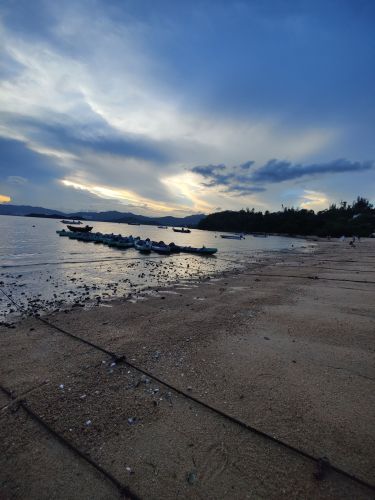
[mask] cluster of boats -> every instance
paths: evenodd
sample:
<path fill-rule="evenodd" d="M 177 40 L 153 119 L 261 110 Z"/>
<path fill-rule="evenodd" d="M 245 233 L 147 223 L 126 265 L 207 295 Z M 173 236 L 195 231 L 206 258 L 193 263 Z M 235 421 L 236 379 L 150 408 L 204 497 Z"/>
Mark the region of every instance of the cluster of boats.
<path fill-rule="evenodd" d="M 98 244 L 105 244 L 109 246 L 124 249 L 133 247 L 140 252 L 148 255 L 151 251 L 162 254 L 168 254 L 181 252 L 208 255 L 212 255 L 217 252 L 217 248 L 209 248 L 204 246 L 200 248 L 188 246 L 179 246 L 174 243 L 166 244 L 162 241 L 158 242 L 152 241 L 148 238 L 143 240 L 139 237 L 117 235 L 115 234 L 104 234 L 99 232 L 93 233 L 91 231 L 92 227 L 88 226 L 79 229 L 73 226 L 67 226 L 69 230 L 64 230 L 66 229 L 56 231 L 59 235 L 86 242 L 92 242 Z"/>

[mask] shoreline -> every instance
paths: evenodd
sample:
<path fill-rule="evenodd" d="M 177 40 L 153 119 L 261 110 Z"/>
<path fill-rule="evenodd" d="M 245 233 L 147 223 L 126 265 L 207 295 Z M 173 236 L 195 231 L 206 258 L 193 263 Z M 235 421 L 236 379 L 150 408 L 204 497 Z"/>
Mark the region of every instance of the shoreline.
<path fill-rule="evenodd" d="M 235 272 L 225 270 L 222 275 L 203 281 L 158 288 L 157 295 L 136 302 L 114 301 L 106 307 L 51 314 L 46 317 L 48 324 L 32 317 L 20 322 L 11 331 L 1 326 L 1 384 L 21 398 L 57 432 L 87 453 L 113 475 L 143 498 L 218 498 L 233 497 L 302 498 L 371 498 L 371 490 L 332 470 L 323 481 L 316 481 L 313 476 L 316 464 L 252 433 L 239 429 L 152 379 L 142 377 L 134 368 L 113 360 L 93 347 L 65 335 L 62 330 L 118 355 L 184 392 L 294 447 L 317 457 L 327 456 L 331 463 L 368 483 L 375 483 L 371 465 L 375 457 L 370 443 L 374 436 L 370 413 L 374 411 L 373 327 L 374 309 L 374 279 L 368 276 L 374 256 L 374 243 L 363 241 L 354 249 L 334 241 L 318 244 L 314 253 L 278 252 Z M 27 416 L 11 413 L 5 396 L 1 414 L 6 451 L 1 461 L 10 498 L 21 498 L 28 489 L 38 497 L 41 479 L 51 494 L 54 488 L 48 456 L 60 452 L 61 444 L 35 445 L 41 429 L 31 428 Z M 118 498 L 117 490 L 80 461 L 76 467 L 84 472 L 78 477 L 68 465 L 58 475 L 63 493 L 68 494 L 71 481 L 93 498 Z M 7 435 L 12 427 L 17 426 L 19 436 L 10 439 Z M 41 463 L 30 466 L 30 457 L 37 454 Z M 340 262 L 330 269 L 323 263 L 327 260 Z M 20 451 L 26 445 L 30 456 Z"/>
<path fill-rule="evenodd" d="M 104 306 L 110 306 L 112 302 L 116 303 L 120 301 L 134 301 L 134 296 L 142 299 L 142 295 L 162 287 L 178 286 L 180 282 L 190 281 L 194 283 L 199 283 L 207 279 L 228 275 L 261 261 L 270 255 L 274 257 L 280 254 L 297 252 L 306 253 L 313 251 L 314 245 L 309 245 L 295 248 L 286 248 L 282 250 L 257 250 L 242 257 L 242 262 L 235 259 L 224 258 L 219 255 L 212 257 L 203 256 L 196 257 L 197 264 L 193 263 L 198 267 L 194 270 L 185 272 L 191 274 L 187 277 L 182 276 L 149 285 L 147 280 L 142 284 L 135 285 L 129 281 L 129 286 L 126 292 L 121 295 L 111 295 L 107 292 L 112 292 L 113 288 L 117 289 L 121 280 L 118 274 L 117 280 L 112 283 L 102 284 L 103 288 L 96 297 L 85 298 L 87 290 L 95 290 L 98 294 L 99 288 L 92 282 L 79 278 L 82 284 L 72 292 L 73 297 L 69 297 L 69 302 L 64 302 L 68 288 L 62 293 L 55 289 L 54 298 L 47 299 L 30 296 L 24 305 L 18 301 L 24 293 L 18 294 L 14 299 L 12 295 L 11 284 L 7 286 L 9 290 L 5 290 L 5 283 L 0 280 L 0 285 L 3 291 L 1 298 L 5 295 L 14 304 L 10 304 L 10 313 L 6 312 L 0 321 L 0 325 L 13 329 L 17 323 L 28 317 L 43 317 L 47 315 L 62 312 L 69 312 L 77 306 L 86 310 Z M 212 259 L 231 263 L 231 268 L 207 270 L 202 273 L 199 268 L 199 264 L 207 259 Z M 139 257 L 126 257 L 122 255 L 106 259 L 93 260 L 92 263 L 106 263 L 110 264 L 118 260 L 135 261 L 141 265 L 142 261 Z M 169 256 L 162 258 L 154 255 L 153 262 L 156 270 L 171 262 Z M 54 263 L 59 265 L 81 264 L 81 261 Z M 36 264 L 26 264 L 27 267 L 50 265 L 51 263 L 38 263 Z M 173 256 L 173 264 L 177 258 L 186 258 L 185 254 Z M 3 268 L 3 274 L 6 275 L 7 269 L 13 269 L 14 265 Z M 148 278 L 152 281 L 156 277 L 151 273 Z M 306 248 L 312 248 L 307 252 L 305 252 Z"/>

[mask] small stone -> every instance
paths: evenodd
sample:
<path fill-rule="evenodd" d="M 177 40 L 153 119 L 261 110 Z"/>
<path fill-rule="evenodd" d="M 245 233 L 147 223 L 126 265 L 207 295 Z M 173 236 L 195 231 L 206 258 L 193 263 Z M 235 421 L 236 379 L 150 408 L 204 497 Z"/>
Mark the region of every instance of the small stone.
<path fill-rule="evenodd" d="M 187 482 L 191 485 L 195 484 L 197 481 L 198 480 L 197 475 L 195 471 L 192 471 L 187 474 Z"/>

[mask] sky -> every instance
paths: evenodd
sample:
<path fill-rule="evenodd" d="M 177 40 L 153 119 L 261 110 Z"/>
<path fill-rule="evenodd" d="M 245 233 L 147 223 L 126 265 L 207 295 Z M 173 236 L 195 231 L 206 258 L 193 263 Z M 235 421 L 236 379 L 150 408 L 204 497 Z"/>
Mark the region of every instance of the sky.
<path fill-rule="evenodd" d="M 0 0 L 0 203 L 27 204 L 66 211 L 89 210 L 117 210 L 148 215 L 185 215 L 231 209 L 279 210 L 282 205 L 321 210 L 333 202 L 352 201 L 360 194 L 375 202 L 375 2 L 371 0 L 66 0 Z"/>

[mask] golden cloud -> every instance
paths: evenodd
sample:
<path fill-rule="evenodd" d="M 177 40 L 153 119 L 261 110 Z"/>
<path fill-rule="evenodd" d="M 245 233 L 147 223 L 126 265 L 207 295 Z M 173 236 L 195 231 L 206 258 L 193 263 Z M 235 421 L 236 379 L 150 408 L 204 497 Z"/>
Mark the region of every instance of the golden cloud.
<path fill-rule="evenodd" d="M 303 194 L 300 201 L 300 207 L 306 209 L 320 210 L 326 207 L 328 203 L 328 198 L 324 193 L 311 190 L 304 190 Z"/>
<path fill-rule="evenodd" d="M 81 181 L 77 182 L 75 180 L 63 179 L 59 181 L 65 186 L 80 190 L 84 190 L 89 192 L 100 198 L 107 199 L 117 200 L 125 204 L 137 205 L 141 208 L 161 213 L 169 213 L 173 211 L 178 212 L 184 212 L 191 213 L 191 208 L 187 206 L 173 204 L 169 205 L 164 204 L 164 203 L 141 197 L 132 191 L 117 188 L 87 184 L 82 183 Z"/>
<path fill-rule="evenodd" d="M 11 197 L 8 197 L 10 196 L 0 194 L 0 203 L 7 203 L 11 201 Z"/>

